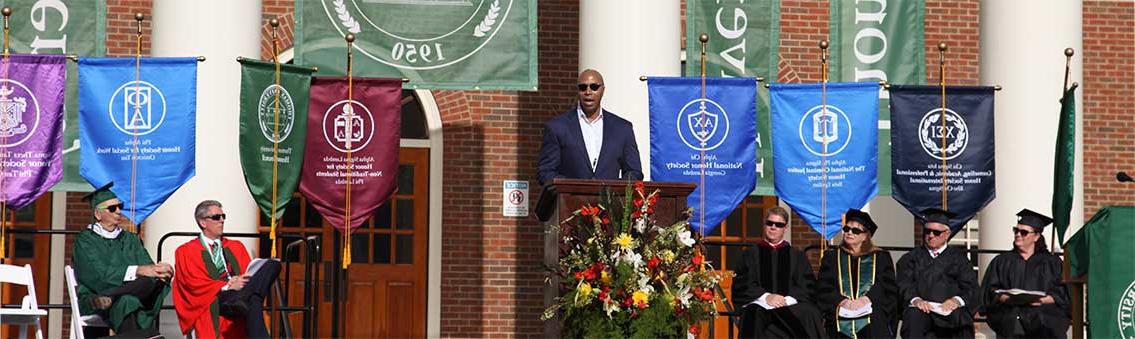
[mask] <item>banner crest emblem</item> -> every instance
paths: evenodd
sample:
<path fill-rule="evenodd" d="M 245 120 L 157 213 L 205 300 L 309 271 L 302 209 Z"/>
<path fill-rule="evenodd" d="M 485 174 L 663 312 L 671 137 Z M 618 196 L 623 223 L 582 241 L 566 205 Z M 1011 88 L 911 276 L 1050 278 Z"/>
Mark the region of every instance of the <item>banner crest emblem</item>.
<path fill-rule="evenodd" d="M 727 139 L 730 129 L 730 123 L 728 114 L 724 108 L 716 102 L 710 99 L 699 99 L 688 101 L 681 109 L 675 125 L 679 136 L 686 146 L 697 151 L 707 151 L 716 149 Z"/>
<path fill-rule="evenodd" d="M 348 105 L 348 100 L 341 100 L 331 105 L 326 111 L 322 121 L 322 129 L 325 140 L 335 149 L 340 152 L 354 152 L 364 148 L 368 145 L 374 134 L 374 119 L 370 110 L 360 102 L 351 100 Z"/>
<path fill-rule="evenodd" d="M 146 81 L 130 81 L 118 87 L 109 100 L 108 112 L 111 120 L 117 129 L 128 135 L 146 135 L 160 128 L 165 119 L 166 111 L 166 103 L 165 96 L 159 88 Z"/>
<path fill-rule="evenodd" d="M 812 154 L 819 156 L 834 156 L 843 151 L 850 143 L 852 139 L 852 129 L 851 120 L 844 111 L 834 105 L 827 105 L 825 110 L 817 105 L 806 112 L 800 119 L 798 130 L 799 139 L 805 148 Z M 837 146 L 834 150 L 831 146 Z M 828 148 L 824 148 L 825 143 Z"/>
<path fill-rule="evenodd" d="M 7 147 L 19 145 L 28 140 L 37 129 L 39 125 L 41 112 L 39 103 L 33 92 L 21 82 L 8 79 L 0 80 L 0 113 L 2 117 L 0 121 L 0 137 L 11 137 L 19 135 L 24 135 L 13 142 L 0 144 L 0 146 Z M 32 111 L 28 111 L 28 98 L 30 98 Z M 26 123 L 31 120 L 31 127 Z"/>
<path fill-rule="evenodd" d="M 951 160 L 962 154 L 965 150 L 969 140 L 969 131 L 964 119 L 957 112 L 947 108 L 944 115 L 946 124 L 945 129 L 941 126 L 942 108 L 937 108 L 926 113 L 920 121 L 918 133 L 923 150 L 932 157 L 939 160 Z M 944 133 L 947 143 L 945 150 L 941 146 L 941 139 Z"/>
<path fill-rule="evenodd" d="M 294 102 L 289 92 L 284 87 L 274 84 L 272 84 L 265 88 L 259 98 L 258 107 L 258 120 L 261 131 L 265 138 L 271 142 L 282 142 L 288 138 L 294 125 L 294 117 L 295 111 Z M 276 115 L 275 96 L 279 92 L 279 138 L 273 137 Z"/>

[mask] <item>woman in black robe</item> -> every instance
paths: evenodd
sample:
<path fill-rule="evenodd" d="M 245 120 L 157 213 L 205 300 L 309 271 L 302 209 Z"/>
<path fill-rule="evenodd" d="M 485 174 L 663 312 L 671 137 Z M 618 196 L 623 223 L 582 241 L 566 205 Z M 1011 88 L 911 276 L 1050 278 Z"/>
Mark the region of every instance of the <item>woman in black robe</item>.
<path fill-rule="evenodd" d="M 1014 250 L 997 255 L 987 268 L 982 286 L 988 323 L 1000 338 L 1066 338 L 1070 322 L 1069 296 L 1062 280 L 1062 262 L 1060 258 L 1050 253 L 1041 234 L 1045 226 L 1052 222 L 1051 218 L 1024 208 L 1019 214 L 1018 224 L 1014 229 Z M 1003 292 L 1012 289 L 1031 291 L 1035 295 Z"/>
<path fill-rule="evenodd" d="M 897 321 L 897 300 L 898 294 L 892 258 L 889 253 L 873 245 L 870 239 L 878 227 L 867 213 L 850 208 L 845 215 L 847 221 L 843 229 L 843 240 L 838 249 L 826 252 L 821 262 L 816 301 L 824 314 L 829 335 L 834 338 L 894 338 Z M 840 308 L 852 311 L 865 309 L 868 305 L 872 309 L 869 314 L 851 318 L 839 316 Z"/>

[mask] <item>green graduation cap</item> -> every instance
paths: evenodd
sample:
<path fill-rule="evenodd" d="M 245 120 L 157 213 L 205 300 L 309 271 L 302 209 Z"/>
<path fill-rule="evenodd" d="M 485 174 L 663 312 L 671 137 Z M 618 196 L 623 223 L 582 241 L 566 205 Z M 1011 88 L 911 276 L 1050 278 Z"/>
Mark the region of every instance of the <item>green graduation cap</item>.
<path fill-rule="evenodd" d="M 116 199 L 117 197 L 110 189 L 113 185 L 113 181 L 103 186 L 98 188 L 92 192 L 82 197 L 82 201 L 89 201 L 92 208 L 96 208 L 101 203 L 112 199 Z"/>

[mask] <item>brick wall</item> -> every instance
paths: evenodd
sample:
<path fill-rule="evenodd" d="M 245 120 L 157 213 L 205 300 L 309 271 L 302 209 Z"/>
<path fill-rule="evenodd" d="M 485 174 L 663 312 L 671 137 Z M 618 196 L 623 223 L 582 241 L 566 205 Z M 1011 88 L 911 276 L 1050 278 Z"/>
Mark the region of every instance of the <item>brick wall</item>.
<path fill-rule="evenodd" d="M 448 337 L 501 337 L 538 336 L 541 330 L 540 322 L 542 229 L 532 220 L 500 217 L 501 181 L 513 179 L 535 181 L 535 163 L 544 121 L 571 106 L 578 59 L 578 0 L 539 1 L 539 92 L 467 91 L 434 91 L 441 113 L 445 138 L 444 157 L 442 272 L 442 335 Z M 1084 89 L 1085 208 L 1090 214 L 1103 205 L 1119 203 L 1135 204 L 1135 184 L 1119 190 L 1114 183 L 1115 170 L 1135 171 L 1135 124 L 1129 112 L 1135 87 L 1132 75 L 1135 71 L 1135 17 L 1132 2 L 1084 1 Z M 936 43 L 948 41 L 947 78 L 950 84 L 978 84 L 978 0 L 953 1 L 927 0 L 925 30 L 928 81 L 938 80 Z M 820 77 L 818 41 L 827 37 L 828 5 L 826 1 L 782 0 L 780 82 L 816 82 Z M 134 50 L 134 11 L 149 13 L 150 0 L 116 1 L 108 1 L 108 55 L 132 55 Z M 281 49 L 290 48 L 292 39 L 292 0 L 264 0 L 264 19 L 281 19 Z M 820 242 L 816 234 L 797 222 L 792 231 L 798 245 L 806 246 Z M 90 219 L 85 205 L 69 209 L 68 226 L 83 225 Z M 263 56 L 268 57 L 270 40 L 266 33 L 262 42 Z M 149 53 L 148 23 L 142 53 Z M 77 205 L 78 194 L 68 195 L 69 206 Z"/>
<path fill-rule="evenodd" d="M 1135 1 L 1083 1 L 1083 65 L 1082 102 L 1077 103 L 1081 109 L 1083 121 L 1084 193 L 1085 220 L 1091 218 L 1100 207 L 1111 205 L 1135 205 L 1135 183 L 1118 183 L 1115 179 L 1116 172 L 1125 171 L 1135 176 L 1135 116 L 1131 113 L 1135 104 L 1135 26 Z"/>

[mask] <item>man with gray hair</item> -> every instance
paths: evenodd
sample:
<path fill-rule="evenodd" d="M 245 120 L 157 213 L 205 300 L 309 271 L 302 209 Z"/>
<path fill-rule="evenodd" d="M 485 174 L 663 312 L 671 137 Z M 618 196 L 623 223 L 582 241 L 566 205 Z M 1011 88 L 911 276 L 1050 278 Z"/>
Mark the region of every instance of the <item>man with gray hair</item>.
<path fill-rule="evenodd" d="M 182 334 L 199 338 L 232 337 L 265 338 L 269 336 L 263 320 L 262 308 L 264 298 L 269 295 L 269 287 L 277 279 L 280 268 L 279 262 L 274 260 L 250 260 L 249 252 L 241 242 L 223 238 L 226 216 L 219 201 L 205 200 L 198 204 L 194 212 L 194 218 L 201 231 L 199 236 L 178 247 L 175 254 L 177 275 L 174 280 L 173 297 Z"/>

